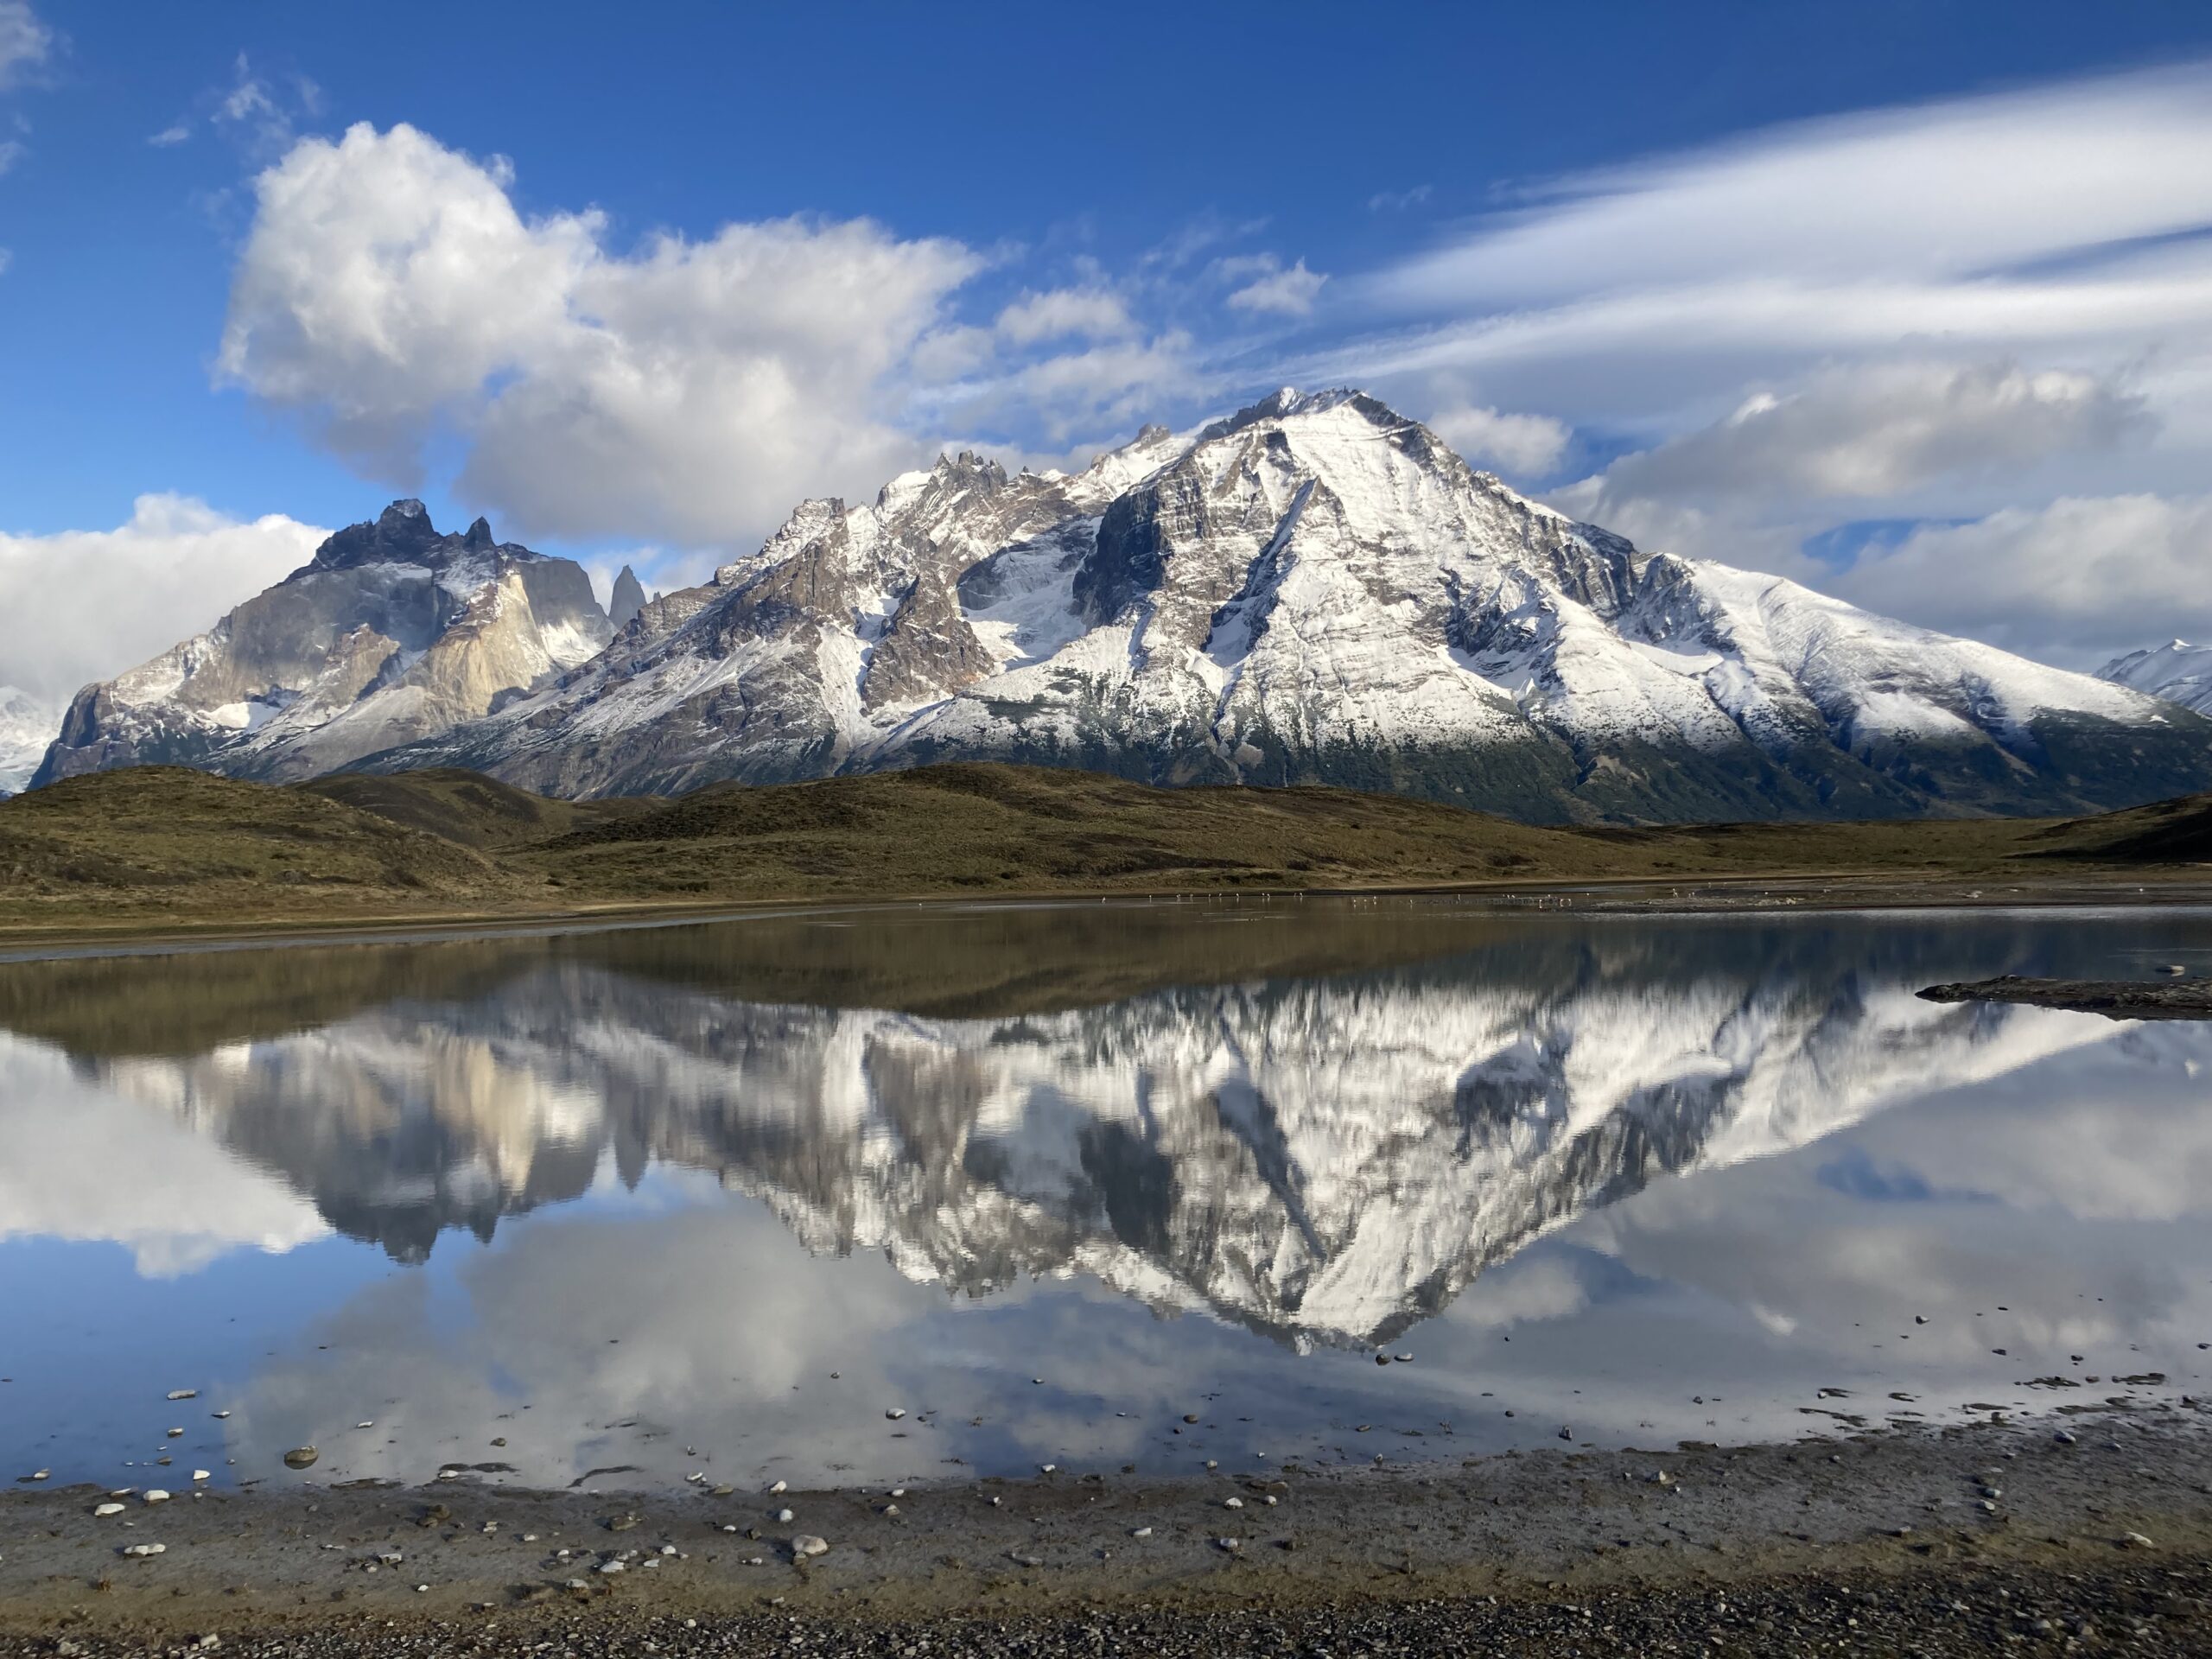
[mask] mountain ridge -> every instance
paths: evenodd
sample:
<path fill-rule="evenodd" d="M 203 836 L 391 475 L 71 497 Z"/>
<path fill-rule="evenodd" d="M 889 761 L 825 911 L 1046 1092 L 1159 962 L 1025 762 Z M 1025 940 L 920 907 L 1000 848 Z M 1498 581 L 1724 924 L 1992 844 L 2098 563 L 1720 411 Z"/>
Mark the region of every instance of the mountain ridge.
<path fill-rule="evenodd" d="M 2169 701 L 2199 714 L 2212 715 L 2212 647 L 2176 639 L 2164 645 L 2143 649 L 2113 659 L 2097 671 L 2098 678 Z"/>
<path fill-rule="evenodd" d="M 581 566 L 497 539 L 482 517 L 460 534 L 439 534 L 421 502 L 406 499 L 327 537 L 308 563 L 225 615 L 212 629 L 123 674 L 78 692 L 33 781 L 34 787 L 89 772 L 147 764 L 184 764 L 241 777 L 294 779 L 325 772 L 405 741 L 446 731 L 594 657 L 613 632 Z"/>
<path fill-rule="evenodd" d="M 1524 498 L 1465 463 L 1427 429 L 1358 391 L 1282 392 L 1182 436 L 1154 425 L 1078 473 L 1014 473 L 969 451 L 889 481 L 871 504 L 809 500 L 753 556 L 643 608 L 599 658 L 487 718 L 359 763 L 369 771 L 458 765 L 553 795 L 677 794 L 711 781 L 772 782 L 966 758 L 1086 768 L 1150 783 L 1317 783 L 1414 794 L 1541 822 L 1879 817 L 2098 810 L 2189 791 L 2212 780 L 2212 722 L 2126 690 L 1863 613 L 1783 579 L 1649 551 Z"/>
<path fill-rule="evenodd" d="M 1072 768 L 1155 785 L 1317 785 L 1410 795 L 1538 823 L 1651 823 L 2079 815 L 2179 796 L 2212 785 L 2212 718 L 2134 690 L 1866 613 L 1783 578 L 1649 550 L 1526 498 L 1457 456 L 1433 431 L 1358 391 L 1283 391 L 1180 435 L 1154 424 L 1077 472 L 1019 470 L 967 449 L 887 481 L 870 503 L 807 499 L 755 554 L 723 563 L 707 583 L 650 598 L 626 566 L 608 617 L 579 566 L 495 540 L 486 520 L 442 536 L 412 499 L 330 537 L 305 567 L 158 659 L 78 694 L 37 778 L 169 761 L 261 779 L 455 767 L 570 800 L 683 794 L 715 782 L 773 784 L 968 760 Z"/>

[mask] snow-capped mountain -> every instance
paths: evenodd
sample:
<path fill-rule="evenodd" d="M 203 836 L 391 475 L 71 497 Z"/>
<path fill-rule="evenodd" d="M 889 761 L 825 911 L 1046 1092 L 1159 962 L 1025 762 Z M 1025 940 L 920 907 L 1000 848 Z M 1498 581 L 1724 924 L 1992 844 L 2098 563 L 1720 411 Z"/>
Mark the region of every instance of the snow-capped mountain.
<path fill-rule="evenodd" d="M 2109 808 L 2212 785 L 2212 721 L 2133 691 L 1863 613 L 1783 579 L 1649 552 L 1532 502 L 1465 464 L 1427 429 L 1357 392 L 1283 393 L 1186 435 L 1153 427 L 1080 473 L 1018 473 L 966 452 L 892 481 L 871 505 L 809 500 L 758 554 L 644 607 L 595 661 L 479 721 L 377 759 L 375 767 L 465 764 L 529 787 L 569 795 L 677 791 L 715 779 L 781 780 L 962 756 L 1090 766 L 1154 781 L 1326 782 L 1412 791 L 1533 819 L 1853 817 Z"/>
<path fill-rule="evenodd" d="M 2201 714 L 2212 715 L 2212 645 L 2196 645 L 2177 639 L 2165 645 L 2141 650 L 2114 659 L 2096 671 L 2100 679 L 2166 700 Z"/>
<path fill-rule="evenodd" d="M 1457 961 L 1369 973 L 1167 988 L 1064 1013 L 959 1020 L 747 1001 L 584 960 L 537 959 L 459 995 L 402 995 L 310 1030 L 227 1045 L 191 1058 L 83 1058 L 84 1071 L 286 1176 L 337 1229 L 417 1260 L 452 1226 L 489 1238 L 502 1217 L 580 1195 L 609 1161 L 632 1182 L 655 1160 L 703 1170 L 767 1206 L 815 1253 L 880 1252 L 909 1278 L 983 1296 L 1027 1275 L 1079 1272 L 1157 1307 L 1197 1310 L 1300 1344 L 1382 1341 L 1446 1305 L 1477 1276 L 1546 1233 L 1666 1176 L 1771 1155 L 1813 1141 L 1892 1103 L 2006 1071 L 2126 1029 L 2092 1017 L 2021 1007 L 1938 1006 L 1916 999 L 1902 964 L 1836 961 L 1738 938 L 1735 969 L 1524 931 Z"/>
<path fill-rule="evenodd" d="M 78 694 L 38 774 L 39 782 L 122 766 L 168 762 L 276 780 L 308 777 L 476 718 L 590 660 L 613 633 L 579 565 L 495 540 L 482 518 L 462 534 L 439 534 L 419 501 L 404 500 L 326 540 L 310 563 L 155 660 Z"/>
<path fill-rule="evenodd" d="M 35 774 L 60 723 L 60 715 L 15 686 L 0 685 L 0 798 L 21 791 Z"/>

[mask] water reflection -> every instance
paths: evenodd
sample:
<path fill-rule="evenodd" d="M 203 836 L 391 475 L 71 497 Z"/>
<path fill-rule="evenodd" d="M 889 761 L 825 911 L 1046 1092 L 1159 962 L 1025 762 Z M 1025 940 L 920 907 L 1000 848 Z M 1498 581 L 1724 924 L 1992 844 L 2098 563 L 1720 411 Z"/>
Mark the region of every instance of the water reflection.
<path fill-rule="evenodd" d="M 411 1471 L 499 1434 L 533 1479 L 667 1464 L 711 1439 L 726 1461 L 922 1474 L 941 1457 L 1009 1465 L 1042 1447 L 1068 1457 L 1183 1454 L 1160 1430 L 1202 1386 L 1237 1400 L 1245 1427 L 1212 1433 L 1247 1455 L 1293 1433 L 1302 1456 L 1418 1451 L 1414 1439 L 1512 1438 L 1496 1400 L 1516 1389 L 1618 1430 L 1775 1432 L 1808 1371 L 2016 1379 L 2015 1353 L 2066 1368 L 2075 1352 L 2166 1345 L 2176 1373 L 2192 1362 L 2212 1131 L 2201 1108 L 2203 1033 L 2021 1007 L 1937 1007 L 1910 995 L 1928 980 L 2009 971 L 2116 971 L 2212 944 L 2202 918 L 1848 918 L 1684 923 L 1516 917 L 1414 903 L 875 912 L 552 939 L 31 965 L 1 969 L 0 1234 L 27 1248 L 106 1237 L 213 1306 L 226 1249 L 346 1257 L 270 1329 L 226 1449 L 328 1436 L 333 1398 L 382 1427 L 346 1451 L 344 1471 Z M 58 1376 L 76 1343 L 9 1276 L 10 1365 Z M 1433 1425 L 1378 1446 L 1344 1440 L 1344 1418 L 1391 1412 Z M 1420 1326 L 1421 1363 L 1378 1376 L 1358 1356 Z M 373 1244 L 404 1270 L 378 1272 L 324 1230 Z M 81 1415 L 37 1455 L 97 1438 Z M 912 1424 L 887 1431 L 879 1404 L 911 1401 Z"/>

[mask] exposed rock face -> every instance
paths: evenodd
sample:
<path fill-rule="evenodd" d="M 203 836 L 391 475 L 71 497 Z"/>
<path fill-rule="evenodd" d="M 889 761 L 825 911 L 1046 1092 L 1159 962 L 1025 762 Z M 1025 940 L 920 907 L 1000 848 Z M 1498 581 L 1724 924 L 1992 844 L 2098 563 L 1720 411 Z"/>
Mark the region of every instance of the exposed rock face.
<path fill-rule="evenodd" d="M 608 615 L 612 626 L 618 631 L 625 626 L 645 607 L 647 601 L 645 591 L 631 567 L 626 563 L 617 577 L 613 588 Z"/>
<path fill-rule="evenodd" d="M 1188 435 L 1154 427 L 1077 474 L 1019 473 L 967 453 L 893 480 L 870 505 L 808 501 L 756 556 L 722 567 L 712 582 L 648 603 L 590 667 L 449 735 L 379 758 L 377 766 L 466 764 L 529 787 L 573 795 L 677 791 L 716 779 L 782 780 L 956 757 L 1084 766 L 1154 782 L 1330 783 L 1414 792 L 1536 820 L 1840 817 L 2105 810 L 2212 785 L 2212 721 L 2126 690 L 1873 616 L 1776 577 L 1653 554 L 1530 502 L 1459 459 L 1429 430 L 1355 391 L 1278 396 Z"/>
<path fill-rule="evenodd" d="M 23 691 L 10 685 L 0 685 L 0 798 L 22 790 L 34 775 L 60 722 L 60 715 Z"/>
<path fill-rule="evenodd" d="M 2097 671 L 2098 678 L 2171 702 L 2200 714 L 2212 715 L 2212 647 L 2176 639 L 2164 645 L 2141 650 L 2113 660 Z"/>
<path fill-rule="evenodd" d="M 593 658 L 613 633 L 580 566 L 496 540 L 480 517 L 464 534 L 439 534 L 419 502 L 406 499 L 329 537 L 308 564 L 224 617 L 213 629 L 121 676 L 79 692 L 37 776 L 40 782 L 116 766 L 175 762 L 249 778 L 305 778 L 486 715 Z"/>

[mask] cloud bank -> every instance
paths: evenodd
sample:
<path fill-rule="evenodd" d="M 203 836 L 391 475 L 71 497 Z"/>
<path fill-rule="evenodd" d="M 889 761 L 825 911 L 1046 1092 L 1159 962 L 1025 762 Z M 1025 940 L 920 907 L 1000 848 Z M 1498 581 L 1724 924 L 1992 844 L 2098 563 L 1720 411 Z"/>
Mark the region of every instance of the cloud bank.
<path fill-rule="evenodd" d="M 207 627 L 234 605 L 308 562 L 327 531 L 274 513 L 250 522 L 234 519 L 192 498 L 169 494 L 140 495 L 129 521 L 116 529 L 35 536 L 0 533 L 0 683 L 11 683 L 48 703 L 60 704 L 87 683 L 112 677 Z"/>

